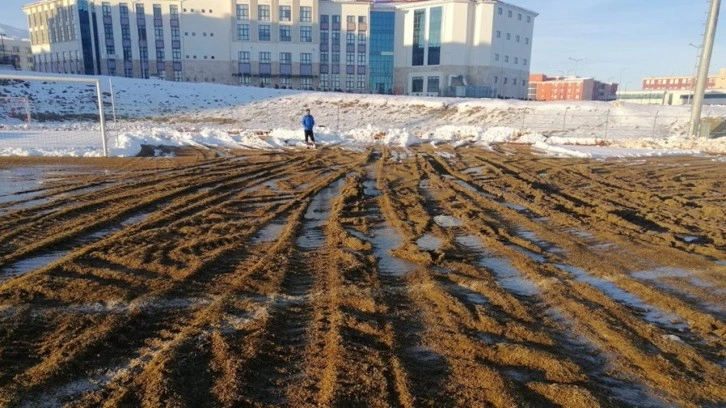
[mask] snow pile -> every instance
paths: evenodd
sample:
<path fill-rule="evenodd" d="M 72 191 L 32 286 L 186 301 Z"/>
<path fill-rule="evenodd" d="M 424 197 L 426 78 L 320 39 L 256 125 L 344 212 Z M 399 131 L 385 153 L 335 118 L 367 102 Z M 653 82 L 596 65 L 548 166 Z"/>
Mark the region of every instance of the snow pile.
<path fill-rule="evenodd" d="M 498 143 L 527 144 L 553 155 L 575 157 L 628 156 L 710 153 L 726 155 L 726 138 L 692 138 L 686 136 L 690 114 L 689 106 L 636 105 L 619 102 L 539 102 L 503 100 L 417 97 L 314 92 L 151 80 L 102 77 L 109 154 L 115 156 L 135 156 L 143 146 L 191 146 L 223 148 L 282 149 L 305 146 L 300 121 L 304 108 L 310 108 L 316 120 L 316 140 L 318 144 L 358 149 L 375 144 L 403 147 L 424 143 L 435 145 L 448 144 L 457 147 L 469 145 L 488 146 Z M 29 98 L 34 121 L 28 125 L 0 110 L 0 155 L 49 155 L 102 156 L 95 89 L 92 85 L 38 80 L 34 81 L 1 81 L 0 91 L 3 95 Z M 722 122 L 726 117 L 726 106 L 705 106 L 703 115 Z M 57 140 L 53 146 L 47 140 Z"/>

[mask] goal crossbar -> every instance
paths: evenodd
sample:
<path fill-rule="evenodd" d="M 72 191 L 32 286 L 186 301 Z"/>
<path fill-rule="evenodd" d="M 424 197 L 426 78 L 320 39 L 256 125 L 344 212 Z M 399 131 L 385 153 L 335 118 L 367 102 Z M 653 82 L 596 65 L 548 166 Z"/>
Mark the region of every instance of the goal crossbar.
<path fill-rule="evenodd" d="M 0 74 L 0 79 L 36 81 L 50 81 L 71 82 L 95 84 L 98 101 L 99 114 L 102 137 L 102 142 L 104 157 L 108 157 L 108 152 L 106 139 L 107 137 L 106 133 L 105 120 L 103 112 L 103 103 L 100 79 L 92 78 L 86 78 L 51 76 L 37 76 L 6 74 Z"/>

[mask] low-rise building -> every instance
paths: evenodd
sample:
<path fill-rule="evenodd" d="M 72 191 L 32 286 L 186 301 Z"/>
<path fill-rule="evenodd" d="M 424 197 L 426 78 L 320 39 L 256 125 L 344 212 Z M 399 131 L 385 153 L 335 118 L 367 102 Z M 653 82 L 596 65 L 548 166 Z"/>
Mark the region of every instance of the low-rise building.
<path fill-rule="evenodd" d="M 692 90 L 695 86 L 695 75 L 693 76 L 679 76 L 657 77 L 647 77 L 642 80 L 642 90 Z M 726 89 L 726 68 L 721 68 L 718 74 L 713 75 L 709 75 L 706 84 L 706 89 Z"/>
<path fill-rule="evenodd" d="M 577 100 L 596 100 L 605 101 L 614 100 L 617 90 L 618 84 L 598 81 L 593 78 L 572 76 L 565 77 L 561 76 L 555 77 L 550 77 L 544 74 L 533 74 L 529 76 L 529 84 L 528 99 L 540 101 Z"/>
<path fill-rule="evenodd" d="M 13 69 L 29 71 L 33 70 L 33 58 L 30 40 L 26 39 L 19 39 L 11 37 L 6 37 L 0 33 L 0 65 Z"/>

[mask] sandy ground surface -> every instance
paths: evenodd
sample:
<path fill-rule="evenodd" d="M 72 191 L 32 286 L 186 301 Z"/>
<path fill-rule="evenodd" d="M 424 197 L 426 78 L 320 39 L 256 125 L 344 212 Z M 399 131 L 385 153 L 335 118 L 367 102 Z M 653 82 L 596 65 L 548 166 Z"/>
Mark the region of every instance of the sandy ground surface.
<path fill-rule="evenodd" d="M 504 145 L 493 150 L 420 147 L 401 150 L 382 147 L 360 152 L 331 149 L 287 151 L 184 151 L 176 158 L 87 159 L 57 158 L 0 158 L 0 316 L 0 406 L 142 406 L 549 407 L 672 407 L 718 407 L 726 404 L 726 162 L 710 157 L 592 160 L 546 158 L 523 148 Z"/>

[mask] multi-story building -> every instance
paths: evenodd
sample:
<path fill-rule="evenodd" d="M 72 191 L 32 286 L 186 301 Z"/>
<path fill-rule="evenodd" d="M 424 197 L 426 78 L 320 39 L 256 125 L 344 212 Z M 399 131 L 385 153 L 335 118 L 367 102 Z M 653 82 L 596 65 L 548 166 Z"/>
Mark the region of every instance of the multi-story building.
<path fill-rule="evenodd" d="M 376 2 L 348 0 L 115 0 L 95 2 L 84 0 L 42 0 L 25 6 L 24 11 L 28 15 L 35 66 L 37 71 L 163 79 L 291 88 L 427 95 L 526 97 L 535 13 L 498 0 L 445 0 Z"/>
<path fill-rule="evenodd" d="M 0 65 L 11 67 L 12 69 L 29 71 L 33 69 L 33 59 L 31 45 L 29 39 L 20 39 L 9 37 L 5 37 L 4 34 L 0 34 Z"/>
<path fill-rule="evenodd" d="M 695 85 L 695 80 L 694 76 L 671 76 L 667 77 L 647 77 L 642 80 L 642 88 L 644 91 L 657 90 L 692 90 Z M 726 68 L 721 68 L 718 75 L 709 75 L 706 84 L 706 89 L 726 89 Z"/>
<path fill-rule="evenodd" d="M 540 101 L 575 100 L 593 100 L 608 101 L 616 99 L 616 96 L 618 84 L 601 82 L 592 78 L 582 77 L 549 77 L 544 74 L 533 74 L 529 76 L 529 82 L 528 99 Z"/>

